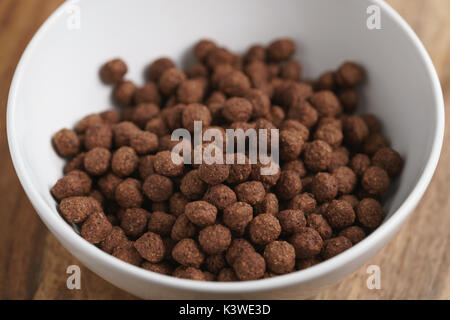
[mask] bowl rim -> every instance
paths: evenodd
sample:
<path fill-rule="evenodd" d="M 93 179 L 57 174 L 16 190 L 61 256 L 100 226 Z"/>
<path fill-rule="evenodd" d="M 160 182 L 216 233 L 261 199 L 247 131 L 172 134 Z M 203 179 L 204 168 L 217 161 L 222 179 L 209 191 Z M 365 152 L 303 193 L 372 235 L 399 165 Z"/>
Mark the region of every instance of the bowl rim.
<path fill-rule="evenodd" d="M 368 2 L 379 6 L 384 14 L 388 15 L 403 31 L 405 35 L 412 41 L 425 65 L 427 72 L 427 77 L 430 79 L 436 104 L 433 106 L 436 112 L 435 127 L 432 148 L 420 177 L 416 185 L 399 208 L 393 213 L 391 217 L 362 241 L 339 255 L 307 269 L 272 278 L 253 281 L 224 283 L 196 281 L 176 278 L 156 273 L 131 265 L 104 252 L 86 241 L 73 231 L 72 227 L 59 217 L 55 215 L 50 205 L 46 203 L 33 186 L 31 179 L 27 175 L 23 159 L 20 155 L 20 150 L 15 127 L 16 119 L 16 98 L 23 72 L 37 44 L 42 36 L 65 11 L 72 1 L 66 1 L 51 14 L 35 34 L 25 50 L 17 66 L 9 92 L 7 108 L 7 133 L 9 147 L 14 167 L 25 192 L 39 215 L 45 224 L 63 244 L 66 248 L 70 245 L 70 252 L 76 256 L 81 255 L 105 265 L 124 275 L 134 277 L 147 283 L 155 283 L 162 286 L 202 293 L 242 293 L 266 291 L 303 283 L 316 279 L 337 270 L 355 260 L 364 253 L 376 248 L 386 236 L 395 233 L 416 206 L 423 195 L 435 171 L 439 158 L 442 146 L 444 134 L 444 102 L 440 82 L 432 62 L 426 50 L 416 34 L 403 18 L 388 4 L 382 0 L 368 0 Z"/>

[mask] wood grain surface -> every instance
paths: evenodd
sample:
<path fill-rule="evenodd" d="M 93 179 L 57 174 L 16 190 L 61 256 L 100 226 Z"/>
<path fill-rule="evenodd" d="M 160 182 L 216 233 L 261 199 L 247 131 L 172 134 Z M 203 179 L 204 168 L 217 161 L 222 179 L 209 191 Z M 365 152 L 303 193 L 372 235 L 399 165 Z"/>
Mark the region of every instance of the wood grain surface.
<path fill-rule="evenodd" d="M 9 154 L 6 133 L 6 108 L 9 86 L 16 66 L 21 54 L 34 33 L 42 23 L 64 0 L 0 0 L 0 171 L 0 299 L 133 299 L 134 297 L 106 282 L 81 265 L 47 230 L 32 207 L 17 179 Z M 450 198 L 448 193 L 450 189 L 450 157 L 447 130 L 441 159 L 431 184 L 416 210 L 392 242 L 364 266 L 342 281 L 317 295 L 314 299 L 450 299 Z M 408 21 L 424 43 L 438 71 L 445 97 L 446 104 L 450 104 L 450 0 L 387 0 L 391 5 Z M 66 267 L 74 264 L 80 266 L 82 271 L 82 290 L 68 290 L 66 286 Z M 369 290 L 366 285 L 368 275 L 365 271 L 369 265 L 378 265 L 381 270 L 381 290 Z M 450 125 L 450 112 L 446 111 L 446 122 Z"/>

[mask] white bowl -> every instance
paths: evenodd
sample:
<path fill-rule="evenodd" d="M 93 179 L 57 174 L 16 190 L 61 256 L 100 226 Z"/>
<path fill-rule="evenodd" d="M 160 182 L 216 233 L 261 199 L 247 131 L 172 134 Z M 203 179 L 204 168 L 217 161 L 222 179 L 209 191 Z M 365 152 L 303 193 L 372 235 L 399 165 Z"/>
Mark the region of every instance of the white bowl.
<path fill-rule="evenodd" d="M 22 184 L 34 207 L 46 225 L 66 248 L 84 264 L 100 276 L 119 287 L 141 298 L 298 298 L 308 296 L 350 274 L 378 252 L 393 236 L 417 204 L 429 183 L 437 164 L 443 139 L 444 123 L 443 99 L 439 81 L 431 61 L 421 42 L 403 19 L 383 1 L 336 0 L 245 0 L 210 1 L 204 0 L 175 1 L 121 0 L 80 0 L 66 2 L 46 21 L 28 46 L 16 70 L 8 101 L 8 139 L 15 168 Z M 110 88 L 102 84 L 98 76 L 98 70 L 102 63 L 113 57 L 120 56 L 126 60 L 130 70 L 127 77 L 139 83 L 143 82 L 142 70 L 151 60 L 166 54 L 185 65 L 192 61 L 191 47 L 201 37 L 210 37 L 233 50 L 243 52 L 250 43 L 266 43 L 280 36 L 293 37 L 299 45 L 297 56 L 304 64 L 304 71 L 308 77 L 317 77 L 321 72 L 335 68 L 345 60 L 355 60 L 368 70 L 368 80 L 362 91 L 362 110 L 374 113 L 382 119 L 385 133 L 406 160 L 404 169 L 384 207 L 387 216 L 383 224 L 364 240 L 342 254 L 309 269 L 274 278 L 243 283 L 212 283 L 178 279 L 146 271 L 121 261 L 103 252 L 80 237 L 59 215 L 49 189 L 62 174 L 63 161 L 55 153 L 50 143 L 52 135 L 62 127 L 72 127 L 76 121 L 85 115 L 111 107 Z M 369 30 L 366 25 L 368 6 L 374 4 L 381 9 L 381 30 Z"/>

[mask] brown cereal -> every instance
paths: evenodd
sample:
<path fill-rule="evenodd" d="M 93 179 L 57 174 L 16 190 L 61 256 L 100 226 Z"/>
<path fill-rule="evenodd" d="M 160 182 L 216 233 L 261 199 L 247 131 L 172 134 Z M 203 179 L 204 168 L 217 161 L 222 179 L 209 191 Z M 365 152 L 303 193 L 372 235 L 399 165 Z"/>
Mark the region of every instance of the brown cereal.
<path fill-rule="evenodd" d="M 222 282 L 228 282 L 239 281 L 233 269 L 231 268 L 223 268 L 219 273 L 217 277 L 217 281 Z"/>
<path fill-rule="evenodd" d="M 279 212 L 276 216 L 278 219 L 284 234 L 290 234 L 295 233 L 301 231 L 302 228 L 306 226 L 306 220 L 303 211 L 299 210 L 289 209 L 291 210 L 284 210 Z"/>
<path fill-rule="evenodd" d="M 362 176 L 369 166 L 370 168 L 371 162 L 368 156 L 364 154 L 357 154 L 351 159 L 350 164 L 351 168 L 357 176 Z"/>
<path fill-rule="evenodd" d="M 137 88 L 135 84 L 131 81 L 127 80 L 125 80 L 116 84 L 116 85 L 113 92 L 113 96 L 116 102 L 120 104 L 122 106 L 130 106 L 133 102 L 134 95 Z"/>
<path fill-rule="evenodd" d="M 208 226 L 203 229 L 199 232 L 198 240 L 203 251 L 209 254 L 218 254 L 223 252 L 227 250 L 231 243 L 231 234 L 230 230 L 226 227 L 220 224 L 215 224 L 217 225 Z"/>
<path fill-rule="evenodd" d="M 145 84 L 145 85 L 141 87 L 136 89 L 134 99 L 135 104 L 150 103 L 158 105 L 160 105 L 162 100 L 161 96 L 158 90 L 158 87 L 155 82 L 150 81 Z"/>
<path fill-rule="evenodd" d="M 233 231 L 239 234 L 243 234 L 247 226 L 253 218 L 253 208 L 248 204 L 244 202 L 236 202 L 231 204 L 224 209 L 223 214 L 223 223 L 227 226 Z"/>
<path fill-rule="evenodd" d="M 258 245 L 264 245 L 269 243 L 277 239 L 281 233 L 282 229 L 279 221 L 273 214 L 264 213 L 257 216 L 250 222 L 249 227 L 249 232 L 250 238 L 252 242 Z"/>
<path fill-rule="evenodd" d="M 277 274 L 283 274 L 288 273 L 292 271 L 295 265 L 295 250 L 293 246 L 289 243 L 285 241 L 273 241 L 266 246 L 264 250 L 264 256 L 268 269 L 273 272 Z"/>
<path fill-rule="evenodd" d="M 112 230 L 112 226 L 102 211 L 93 211 L 89 216 L 83 223 L 81 227 L 81 236 L 89 242 L 95 244 L 99 243 L 104 240 L 111 231 Z"/>
<path fill-rule="evenodd" d="M 194 121 L 201 121 L 203 126 L 204 127 L 208 127 L 211 123 L 211 114 L 208 108 L 204 105 L 196 103 L 193 103 L 188 105 L 183 109 L 182 114 L 182 121 L 183 127 L 190 131 L 190 132 L 194 132 Z"/>
<path fill-rule="evenodd" d="M 262 201 L 258 203 L 254 206 L 255 212 L 257 214 L 266 213 L 275 215 L 278 213 L 279 209 L 279 205 L 277 196 L 273 193 L 267 193 Z"/>
<path fill-rule="evenodd" d="M 288 205 L 288 208 L 294 210 L 300 210 L 304 212 L 305 214 L 309 214 L 315 210 L 316 206 L 316 201 L 313 195 L 309 193 L 302 193 L 295 196 L 295 197 L 291 199 Z"/>
<path fill-rule="evenodd" d="M 139 266 L 142 260 L 142 258 L 134 246 L 134 242 L 128 241 L 121 244 L 114 248 L 112 254 L 113 256 L 126 262 L 136 266 Z"/>
<path fill-rule="evenodd" d="M 382 134 L 378 133 L 375 133 L 368 136 L 363 143 L 362 147 L 362 151 L 366 154 L 370 155 L 374 155 L 378 150 L 389 146 L 389 142 L 388 141 Z"/>
<path fill-rule="evenodd" d="M 281 68 L 280 77 L 287 80 L 299 81 L 301 76 L 301 64 L 296 61 L 288 61 L 283 64 Z"/>
<path fill-rule="evenodd" d="M 201 78 L 196 78 L 190 79 L 184 81 L 178 86 L 177 93 L 177 97 L 178 101 L 182 103 L 189 104 L 198 103 L 202 101 L 205 93 L 205 84 Z"/>
<path fill-rule="evenodd" d="M 333 228 L 340 229 L 347 227 L 353 224 L 355 220 L 355 213 L 352 206 L 349 202 L 342 200 L 333 200 L 328 206 L 325 215 L 328 221 Z"/>
<path fill-rule="evenodd" d="M 100 147 L 96 147 L 87 152 L 84 158 L 83 165 L 86 171 L 90 174 L 94 176 L 98 176 L 102 175 L 107 172 L 110 166 L 111 158 L 111 153 L 108 149 Z"/>
<path fill-rule="evenodd" d="M 251 205 L 255 205 L 259 203 L 264 200 L 265 192 L 264 186 L 261 182 L 257 181 L 251 181 L 249 182 L 245 182 L 240 184 L 235 187 L 235 191 L 239 201 L 245 202 Z"/>
<path fill-rule="evenodd" d="M 96 208 L 93 204 L 93 199 L 89 197 L 73 196 L 75 197 L 69 197 L 62 199 L 59 205 L 59 210 L 65 219 L 70 223 L 79 223 L 84 221 L 88 216 L 94 212 Z"/>
<path fill-rule="evenodd" d="M 69 157 L 74 156 L 79 153 L 80 147 L 80 142 L 78 137 L 75 131 L 67 129 L 62 129 L 55 134 L 53 138 L 53 143 L 58 153 L 61 157 Z"/>
<path fill-rule="evenodd" d="M 158 81 L 162 74 L 168 69 L 175 67 L 175 65 L 172 60 L 169 59 L 169 58 L 163 57 L 156 60 L 151 64 L 147 70 L 147 77 L 152 80 L 154 81 Z"/>
<path fill-rule="evenodd" d="M 124 121 L 115 125 L 113 128 L 114 143 L 116 147 L 129 146 L 130 144 L 130 138 L 135 132 L 139 131 L 139 128 L 133 123 L 128 121 Z"/>
<path fill-rule="evenodd" d="M 166 176 L 171 177 L 182 175 L 184 167 L 184 164 L 181 157 L 170 151 L 161 151 L 156 154 L 153 160 L 154 169 L 156 173 Z M 175 160 L 180 162 L 178 164 L 172 160 L 176 158 Z"/>
<path fill-rule="evenodd" d="M 190 221 L 185 214 L 181 214 L 176 220 L 172 228 L 171 233 L 171 238 L 177 241 L 178 241 L 185 238 L 189 238 L 193 236 L 195 234 L 196 230 L 195 226 Z"/>
<path fill-rule="evenodd" d="M 264 258 L 259 254 L 255 252 L 248 252 L 248 253 L 240 255 L 233 264 L 233 269 L 238 279 L 242 281 L 256 280 L 257 279 L 262 278 L 266 269 L 266 264 Z"/>
<path fill-rule="evenodd" d="M 403 167 L 403 160 L 398 152 L 388 147 L 386 147 L 378 150 L 375 154 L 372 159 L 372 164 L 379 167 L 383 168 L 390 175 L 388 176 L 394 177 L 398 175 L 401 171 Z"/>
<path fill-rule="evenodd" d="M 285 60 L 287 60 L 292 57 L 295 52 L 296 48 L 295 43 L 290 39 L 286 38 L 284 39 L 280 39 L 275 41 L 271 43 L 267 49 L 267 55 L 270 60 L 275 62 L 279 62 Z"/>
<path fill-rule="evenodd" d="M 116 226 L 112 227 L 111 231 L 101 243 L 100 245 L 101 249 L 110 254 L 114 251 L 115 248 L 128 242 L 128 238 L 126 236 L 124 232 L 120 227 Z"/>
<path fill-rule="evenodd" d="M 178 87 L 186 78 L 186 76 L 184 72 L 176 68 L 171 68 L 166 70 L 161 74 L 161 75 L 158 81 L 158 85 L 160 92 L 167 96 L 169 96 L 175 92 L 175 91 Z"/>
<path fill-rule="evenodd" d="M 352 243 L 354 245 L 358 243 L 364 239 L 366 235 L 363 229 L 357 226 L 351 226 L 344 229 L 339 232 L 339 236 L 343 236 L 350 240 Z"/>
<path fill-rule="evenodd" d="M 297 102 L 290 107 L 286 117 L 289 119 L 296 120 L 298 121 L 308 128 L 312 127 L 317 123 L 319 115 L 316 109 L 311 106 L 306 100 L 301 100 Z"/>
<path fill-rule="evenodd" d="M 319 116 L 323 116 L 334 117 L 338 115 L 342 112 L 342 107 L 340 101 L 332 91 L 324 90 L 314 93 L 310 98 L 310 102 L 313 107 L 318 111 Z"/>
<path fill-rule="evenodd" d="M 324 73 L 323 73 L 318 79 L 316 83 L 316 88 L 319 90 L 330 90 L 330 91 L 334 90 L 336 86 L 335 75 L 333 71 L 328 71 Z"/>
<path fill-rule="evenodd" d="M 204 196 L 204 200 L 205 200 L 212 204 L 220 210 L 224 209 L 237 201 L 236 193 L 229 187 L 223 184 L 218 184 L 220 185 L 211 186 L 207 191 Z"/>
<path fill-rule="evenodd" d="M 242 121 L 244 122 L 249 120 L 252 114 L 253 107 L 251 103 L 247 99 L 238 97 L 234 97 L 227 100 L 224 104 L 222 111 L 222 116 L 230 122 L 237 121 Z"/>
<path fill-rule="evenodd" d="M 299 156 L 303 148 L 304 144 L 304 139 L 302 135 L 299 131 L 291 129 L 287 130 L 285 129 L 280 131 L 279 138 L 280 159 L 285 161 L 294 160 Z"/>
<path fill-rule="evenodd" d="M 336 178 L 332 175 L 328 173 L 324 172 L 319 172 L 321 173 L 316 174 L 313 179 L 311 185 L 311 191 L 314 195 L 315 199 L 319 202 L 323 202 L 333 200 L 336 196 L 338 192 L 338 182 Z"/>
<path fill-rule="evenodd" d="M 117 83 L 121 81 L 128 70 L 127 66 L 123 60 L 119 58 L 117 58 L 110 61 L 109 61 L 102 66 L 100 70 L 100 75 L 102 79 L 105 83 Z"/>
<path fill-rule="evenodd" d="M 139 159 L 134 149 L 130 147 L 123 146 L 116 150 L 113 154 L 111 162 L 111 166 L 112 170 L 117 176 L 121 177 L 125 177 L 130 175 L 134 172 L 138 165 Z"/>
<path fill-rule="evenodd" d="M 186 205 L 185 210 L 185 214 L 192 223 L 201 227 L 203 227 L 214 224 L 217 214 L 217 208 L 213 205 L 205 201 L 194 201 L 196 202 L 191 202 Z"/>
<path fill-rule="evenodd" d="M 384 218 L 384 213 L 382 208 L 380 204 L 377 200 L 370 198 L 366 198 L 361 200 L 356 208 L 356 215 L 359 223 L 365 227 L 373 229 L 380 225 Z"/>
<path fill-rule="evenodd" d="M 144 261 L 141 265 L 142 268 L 150 271 L 166 275 L 172 275 L 173 271 L 173 269 L 172 265 L 167 262 L 153 263 L 146 261 Z"/>
<path fill-rule="evenodd" d="M 308 169 L 312 171 L 323 171 L 327 169 L 331 161 L 332 152 L 332 148 L 325 142 L 321 140 L 315 140 L 311 142 L 306 144 L 304 150 L 304 162 Z"/>
<path fill-rule="evenodd" d="M 323 245 L 323 241 L 318 232 L 312 228 L 306 227 L 301 229 L 301 231 L 294 233 L 291 237 L 289 241 L 294 247 L 297 259 L 302 258 L 300 259 L 310 258 L 315 256 L 321 252 Z"/>
<path fill-rule="evenodd" d="M 161 237 L 157 234 L 150 232 L 146 232 L 148 233 L 143 234 L 140 238 L 135 241 L 134 246 L 141 256 L 148 261 L 154 263 L 158 263 L 163 259 L 165 252 L 165 248 Z"/>
<path fill-rule="evenodd" d="M 280 177 L 276 186 L 276 193 L 279 198 L 286 200 L 290 200 L 296 195 L 300 193 L 302 189 L 302 185 L 300 177 L 295 171 L 291 170 L 282 170 Z"/>
<path fill-rule="evenodd" d="M 119 205 L 123 208 L 139 208 L 143 202 L 143 198 L 141 190 L 141 185 L 139 181 L 135 179 L 131 178 L 127 178 L 117 185 L 115 189 L 115 199 Z"/>
<path fill-rule="evenodd" d="M 226 94 L 231 96 L 243 97 L 250 88 L 250 81 L 244 73 L 240 71 L 234 70 L 225 75 L 219 82 L 219 89 Z"/>
<path fill-rule="evenodd" d="M 323 215 L 319 214 L 310 214 L 307 218 L 307 226 L 314 229 L 318 232 L 322 239 L 327 239 L 331 237 L 333 233 L 332 227 L 330 225 Z"/>
<path fill-rule="evenodd" d="M 345 118 L 343 124 L 344 139 L 350 146 L 354 148 L 358 148 L 367 137 L 369 134 L 369 130 L 366 124 L 363 119 L 359 116 L 350 116 Z"/>
<path fill-rule="evenodd" d="M 207 188 L 206 184 L 201 178 L 198 169 L 190 171 L 182 178 L 180 188 L 181 193 L 189 199 L 194 200 L 200 199 L 204 194 Z"/>
<path fill-rule="evenodd" d="M 225 260 L 224 254 L 217 254 L 215 255 L 211 255 L 207 256 L 204 262 L 205 268 L 210 272 L 214 274 L 218 274 L 221 270 L 227 266 L 227 264 Z"/>
<path fill-rule="evenodd" d="M 363 81 L 364 77 L 364 72 L 363 68 L 355 63 L 351 62 L 344 62 L 339 68 L 336 73 L 336 81 L 339 86 L 346 87 L 353 87 L 359 84 Z"/>
<path fill-rule="evenodd" d="M 156 134 L 146 131 L 139 131 L 132 135 L 130 139 L 130 146 L 139 154 L 146 154 L 154 152 L 158 150 L 159 144 L 158 136 Z"/>
<path fill-rule="evenodd" d="M 175 224 L 176 217 L 170 214 L 160 211 L 154 211 L 151 215 L 148 221 L 148 230 L 155 233 L 160 235 L 161 236 L 165 236 L 170 235 L 174 222 Z"/>
<path fill-rule="evenodd" d="M 356 186 L 357 182 L 357 177 L 353 170 L 348 167 L 344 166 L 337 168 L 332 171 L 333 176 L 336 178 L 338 185 L 338 191 L 342 194 L 348 194 L 352 193 Z"/>
<path fill-rule="evenodd" d="M 115 191 L 117 187 L 122 181 L 122 179 L 121 179 L 112 173 L 108 173 L 100 178 L 97 182 L 97 184 L 100 189 L 100 190 L 105 197 L 110 200 L 114 200 L 115 196 Z"/>
<path fill-rule="evenodd" d="M 186 279 L 200 281 L 206 281 L 206 277 L 204 272 L 203 272 L 199 269 L 192 267 L 186 267 L 178 266 L 174 271 L 172 275 L 173 277 Z"/>
<path fill-rule="evenodd" d="M 142 208 L 134 208 L 130 209 L 127 209 L 121 217 L 120 225 L 126 235 L 135 238 L 141 235 L 145 232 L 147 228 L 147 224 L 150 213 Z"/>
<path fill-rule="evenodd" d="M 178 216 L 184 213 L 185 211 L 185 207 L 188 202 L 188 200 L 183 194 L 179 192 L 175 192 L 170 198 L 169 200 L 169 204 L 170 212 L 176 216 Z"/>
<path fill-rule="evenodd" d="M 365 191 L 372 195 L 383 195 L 387 190 L 389 186 L 390 182 L 389 176 L 385 170 L 379 167 L 373 166 L 366 169 L 361 179 L 361 184 Z"/>
<path fill-rule="evenodd" d="M 159 202 L 164 201 L 169 199 L 173 192 L 173 182 L 167 177 L 160 175 L 156 174 L 152 174 L 145 179 L 142 189 L 144 193 L 150 200 Z"/>
<path fill-rule="evenodd" d="M 94 148 L 99 147 L 110 149 L 112 145 L 112 141 L 113 135 L 112 130 L 109 125 L 102 124 L 103 125 L 92 126 L 86 129 L 84 139 L 84 145 L 87 150 L 90 150 Z"/>
<path fill-rule="evenodd" d="M 68 197 L 75 196 L 80 196 L 87 195 L 91 188 L 91 180 L 84 172 L 77 170 L 73 170 L 57 181 L 55 185 L 51 189 L 52 194 L 57 200 L 61 200 Z"/>
<path fill-rule="evenodd" d="M 322 140 L 329 144 L 332 148 L 336 148 L 340 146 L 343 140 L 343 135 L 342 130 L 334 125 L 330 124 L 326 125 L 319 125 L 318 129 L 316 130 L 314 135 L 314 139 L 318 140 Z"/>
<path fill-rule="evenodd" d="M 227 183 L 232 184 L 237 184 L 246 181 L 252 171 L 252 167 L 249 162 L 249 160 L 246 155 L 240 154 L 234 154 L 233 162 L 234 163 L 229 165 L 229 174 L 227 179 L 226 180 Z M 243 157 L 243 158 L 242 162 L 238 162 L 241 156 Z"/>
<path fill-rule="evenodd" d="M 358 103 L 358 97 L 357 92 L 353 89 L 345 89 L 339 93 L 339 99 L 342 105 L 345 112 L 350 113 L 354 112 L 356 110 Z"/>
<path fill-rule="evenodd" d="M 324 259 L 329 259 L 348 249 L 352 246 L 352 242 L 350 240 L 343 236 L 338 236 L 338 237 L 327 240 L 324 246 L 323 250 L 321 254 Z"/>
<path fill-rule="evenodd" d="M 215 164 L 217 163 L 210 164 L 202 163 L 199 167 L 198 172 L 199 178 L 209 185 L 215 185 L 219 184 L 223 182 L 228 178 L 229 174 L 229 166 L 225 164 Z"/>

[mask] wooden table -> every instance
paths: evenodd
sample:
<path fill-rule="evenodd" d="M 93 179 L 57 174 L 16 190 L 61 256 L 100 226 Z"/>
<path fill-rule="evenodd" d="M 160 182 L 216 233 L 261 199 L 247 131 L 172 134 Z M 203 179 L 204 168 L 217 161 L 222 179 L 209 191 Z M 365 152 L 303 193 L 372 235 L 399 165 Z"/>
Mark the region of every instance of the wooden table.
<path fill-rule="evenodd" d="M 84 267 L 66 250 L 58 242 L 42 223 L 29 202 L 15 174 L 9 154 L 6 135 L 5 113 L 9 85 L 19 58 L 35 31 L 47 17 L 64 0 L 0 0 L 0 7 L 0 143 L 0 212 L 1 216 L 0 231 L 0 299 L 132 299 L 135 298 L 103 280 Z M 450 148 L 444 145 L 439 166 L 427 192 L 412 216 L 393 241 L 375 257 L 349 277 L 319 294 L 315 299 L 450 299 L 450 198 L 448 193 L 450 189 Z M 450 105 L 450 0 L 388 0 L 412 26 L 424 43 L 429 52 L 441 79 L 446 102 Z M 66 286 L 66 267 L 73 264 L 80 265 L 82 272 L 82 290 L 68 290 Z M 366 285 L 368 266 L 373 264 L 381 267 L 381 290 L 369 290 Z M 450 112 L 447 112 L 447 123 L 449 123 Z"/>

